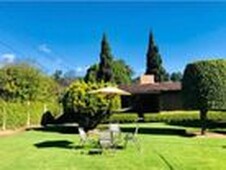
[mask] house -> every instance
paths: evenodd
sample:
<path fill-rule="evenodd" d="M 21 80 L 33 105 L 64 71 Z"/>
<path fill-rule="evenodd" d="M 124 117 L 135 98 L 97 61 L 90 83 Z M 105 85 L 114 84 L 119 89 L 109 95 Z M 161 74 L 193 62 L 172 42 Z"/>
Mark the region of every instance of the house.
<path fill-rule="evenodd" d="M 183 109 L 181 89 L 181 83 L 179 82 L 166 82 L 158 83 L 154 82 L 154 76 L 152 75 L 144 75 L 140 77 L 140 82 L 136 84 L 128 85 L 120 85 L 120 88 L 129 92 L 133 95 L 131 96 L 123 96 L 122 99 L 122 107 L 125 107 L 132 106 L 132 111 L 143 113 L 148 112 L 154 112 L 176 110 L 181 110 Z"/>

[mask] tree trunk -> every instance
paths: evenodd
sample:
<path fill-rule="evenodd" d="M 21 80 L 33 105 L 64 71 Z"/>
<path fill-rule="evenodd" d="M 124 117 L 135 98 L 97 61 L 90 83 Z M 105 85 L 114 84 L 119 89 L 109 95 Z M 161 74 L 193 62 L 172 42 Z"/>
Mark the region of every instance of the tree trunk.
<path fill-rule="evenodd" d="M 144 113 L 142 112 L 138 112 L 138 122 L 144 122 Z"/>
<path fill-rule="evenodd" d="M 6 130 L 6 123 L 7 119 L 6 110 L 4 106 L 3 107 L 3 115 L 2 122 L 3 120 L 2 125 L 2 129 L 3 131 Z"/>
<path fill-rule="evenodd" d="M 202 109 L 201 111 L 200 109 L 200 113 L 201 125 L 201 135 L 205 135 L 206 130 L 207 126 L 207 114 L 208 110 L 206 109 Z"/>

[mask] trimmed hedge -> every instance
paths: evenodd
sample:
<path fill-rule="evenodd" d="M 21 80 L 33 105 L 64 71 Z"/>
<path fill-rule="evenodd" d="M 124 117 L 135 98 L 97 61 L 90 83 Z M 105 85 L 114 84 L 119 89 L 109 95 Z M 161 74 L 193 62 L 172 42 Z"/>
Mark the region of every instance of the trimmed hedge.
<path fill-rule="evenodd" d="M 184 103 L 186 108 L 190 109 L 199 110 L 219 110 L 226 109 L 226 60 L 220 59 L 218 60 L 213 60 L 201 61 L 193 63 L 187 65 L 184 74 L 182 84 L 182 88 L 184 99 Z"/>
<path fill-rule="evenodd" d="M 123 123 L 131 123 L 136 121 L 137 119 L 138 118 L 136 113 L 122 113 L 118 114 L 113 114 L 107 119 L 102 122 L 105 123 L 114 122 Z"/>
<path fill-rule="evenodd" d="M 178 121 L 190 121 L 195 120 L 199 121 L 199 112 L 197 111 L 174 111 L 172 112 L 163 112 L 154 114 L 152 113 L 148 113 L 144 115 L 144 122 L 164 122 L 168 123 Z M 114 114 L 108 119 L 103 122 L 106 123 L 111 122 L 126 123 L 131 123 L 136 122 L 137 118 L 138 118 L 137 113 L 123 113 L 119 114 Z M 221 112 L 213 111 L 208 113 L 208 118 L 209 120 L 218 121 L 226 121 L 226 112 Z"/>
<path fill-rule="evenodd" d="M 44 108 L 44 103 L 40 102 L 31 102 L 29 106 L 27 103 L 11 102 L 6 102 L 0 101 L 0 129 L 2 129 L 4 125 L 3 124 L 4 121 L 5 123 L 5 129 L 15 129 L 19 128 L 24 127 L 27 125 L 28 117 L 28 115 L 30 115 L 29 122 L 30 125 L 36 125 L 40 124 L 41 119 L 43 114 Z M 58 103 L 45 103 L 45 104 L 50 112 L 51 111 L 52 114 L 55 115 L 59 114 L 60 110 L 60 107 Z"/>

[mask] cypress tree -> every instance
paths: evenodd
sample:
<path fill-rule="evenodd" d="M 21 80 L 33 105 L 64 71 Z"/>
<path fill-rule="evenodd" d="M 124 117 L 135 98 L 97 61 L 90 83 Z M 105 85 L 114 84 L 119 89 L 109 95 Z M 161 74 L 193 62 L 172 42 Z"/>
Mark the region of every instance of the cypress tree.
<path fill-rule="evenodd" d="M 154 38 L 152 33 L 151 31 L 149 37 L 149 41 L 148 50 L 146 56 L 146 70 L 145 74 L 147 75 L 151 74 L 155 76 L 155 82 L 161 82 L 167 79 L 167 74 L 165 70 L 162 65 L 162 61 L 161 56 L 159 53 L 158 47 L 157 46 L 154 41 Z"/>
<path fill-rule="evenodd" d="M 92 82 L 100 81 L 109 82 L 120 84 L 127 84 L 131 83 L 132 79 L 131 78 L 133 74 L 133 70 L 130 67 L 130 66 L 125 63 L 125 61 L 118 59 L 120 60 L 115 60 L 113 57 L 106 35 L 104 33 L 101 43 L 101 45 L 100 60 L 98 64 L 91 65 L 87 71 L 85 76 L 84 79 L 87 82 L 91 81 Z"/>
<path fill-rule="evenodd" d="M 97 75 L 97 80 L 100 81 L 109 82 L 113 80 L 113 76 L 111 66 L 113 61 L 113 57 L 112 56 L 111 51 L 107 38 L 106 34 L 103 34 L 103 36 L 101 44 L 100 61 L 99 65 L 99 69 Z"/>

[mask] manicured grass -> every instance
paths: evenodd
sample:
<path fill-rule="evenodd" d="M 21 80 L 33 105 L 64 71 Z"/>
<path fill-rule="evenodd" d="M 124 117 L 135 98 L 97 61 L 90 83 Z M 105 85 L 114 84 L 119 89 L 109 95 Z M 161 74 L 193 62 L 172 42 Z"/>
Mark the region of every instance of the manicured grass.
<path fill-rule="evenodd" d="M 178 169 L 182 170 L 193 169 L 226 169 L 226 138 L 220 138 L 192 137 L 186 136 L 184 127 L 179 127 L 167 125 L 160 123 L 147 123 L 140 125 L 140 133 L 138 136 L 140 143 L 142 147 L 141 152 L 138 152 L 131 142 L 129 143 L 126 149 L 118 150 L 115 152 L 105 152 L 101 155 L 92 155 L 82 154 L 82 149 L 74 148 L 79 142 L 79 136 L 75 134 L 60 133 L 47 131 L 37 131 L 33 130 L 20 133 L 12 136 L 0 137 L 0 158 L 0 169 L 7 170 L 16 169 L 27 170 L 25 169 L 58 170 L 66 169 L 71 170 L 84 170 L 88 169 L 97 170 L 128 170 L 126 169 L 135 170 L 139 169 L 146 170 L 157 170 Z M 122 128 L 125 131 L 133 130 L 134 125 L 123 125 Z"/>

